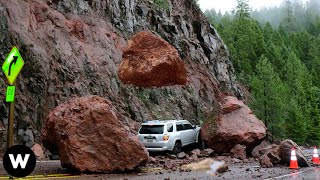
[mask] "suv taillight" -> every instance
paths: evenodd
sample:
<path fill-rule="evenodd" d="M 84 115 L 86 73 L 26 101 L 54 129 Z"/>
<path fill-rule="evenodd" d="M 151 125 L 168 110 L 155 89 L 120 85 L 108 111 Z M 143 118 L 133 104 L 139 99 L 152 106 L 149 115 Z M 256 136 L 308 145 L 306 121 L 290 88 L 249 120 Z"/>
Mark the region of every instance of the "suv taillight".
<path fill-rule="evenodd" d="M 163 138 L 164 141 L 168 141 L 169 139 L 169 135 L 164 135 Z"/>

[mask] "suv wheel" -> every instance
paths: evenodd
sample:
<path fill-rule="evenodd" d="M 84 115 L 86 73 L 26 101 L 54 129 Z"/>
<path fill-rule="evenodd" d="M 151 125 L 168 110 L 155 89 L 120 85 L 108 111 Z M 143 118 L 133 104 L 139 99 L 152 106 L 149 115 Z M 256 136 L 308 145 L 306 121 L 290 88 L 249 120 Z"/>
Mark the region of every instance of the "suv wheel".
<path fill-rule="evenodd" d="M 176 155 L 180 153 L 182 150 L 182 146 L 180 142 L 176 142 L 173 149 L 173 153 Z"/>
<path fill-rule="evenodd" d="M 197 147 L 201 150 L 205 149 L 205 144 L 203 140 L 201 138 L 199 134 L 198 140 Z"/>

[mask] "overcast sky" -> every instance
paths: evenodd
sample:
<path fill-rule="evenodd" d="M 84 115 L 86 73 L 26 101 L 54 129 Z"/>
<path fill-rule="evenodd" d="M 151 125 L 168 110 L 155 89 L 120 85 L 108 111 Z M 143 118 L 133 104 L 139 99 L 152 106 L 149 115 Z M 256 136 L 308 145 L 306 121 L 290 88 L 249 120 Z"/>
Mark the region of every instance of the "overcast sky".
<path fill-rule="evenodd" d="M 214 9 L 218 12 L 220 9 L 223 14 L 226 11 L 231 11 L 237 5 L 236 0 L 199 0 L 199 3 L 202 10 L 210 9 Z M 267 7 L 278 6 L 284 1 L 282 0 L 249 0 L 249 4 L 252 9 L 253 10 L 258 9 L 262 7 Z"/>

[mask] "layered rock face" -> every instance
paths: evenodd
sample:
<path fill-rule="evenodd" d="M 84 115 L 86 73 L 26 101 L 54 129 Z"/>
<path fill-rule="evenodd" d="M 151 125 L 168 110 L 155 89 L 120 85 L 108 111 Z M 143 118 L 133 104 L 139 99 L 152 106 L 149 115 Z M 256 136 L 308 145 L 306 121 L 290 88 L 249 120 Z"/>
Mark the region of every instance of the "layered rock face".
<path fill-rule="evenodd" d="M 149 32 L 143 31 L 133 36 L 133 38 L 129 40 L 128 47 L 124 50 L 123 55 L 123 60 L 119 67 L 118 74 L 121 81 L 126 84 L 131 84 L 135 85 L 139 87 L 158 87 L 174 85 L 185 85 L 187 82 L 187 75 L 184 63 L 179 56 L 178 51 L 167 42 Z"/>
<path fill-rule="evenodd" d="M 121 170 L 132 169 L 148 160 L 148 153 L 135 134 L 131 132 L 130 127 L 124 124 L 123 116 L 118 113 L 116 109 L 112 106 L 111 102 L 103 98 L 96 96 L 87 96 L 89 97 L 76 98 L 66 102 L 53 109 L 45 120 L 42 132 L 42 141 L 45 147 L 52 152 L 59 152 L 62 166 L 66 168 L 82 172 L 92 172 L 97 173 L 102 172 L 104 173 Z"/>
<path fill-rule="evenodd" d="M 188 0 L 175 0 L 169 1 L 169 10 L 165 12 L 156 8 L 155 4 L 144 0 L 94 0 L 90 1 L 84 0 L 69 1 L 65 0 L 0 0 L 0 56 L 3 60 L 14 44 L 17 46 L 26 63 L 17 81 L 16 96 L 16 114 L 15 121 L 17 129 L 23 131 L 32 130 L 34 139 L 24 137 L 15 140 L 22 142 L 26 139 L 33 141 L 40 142 L 40 130 L 46 116 L 53 108 L 69 99 L 93 94 L 109 99 L 120 113 L 138 122 L 147 119 L 187 119 L 195 123 L 204 119 L 206 112 L 213 110 L 212 104 L 217 101 L 216 96 L 223 91 L 237 96 L 241 94 L 235 84 L 233 69 L 225 46 L 214 28 L 212 28 L 198 7 Z M 183 87 L 169 87 L 157 89 L 142 89 L 121 83 L 117 75 L 117 71 L 122 59 L 122 49 L 127 46 L 127 40 L 137 33 L 144 30 L 151 31 L 165 40 L 178 50 L 179 55 L 186 65 L 189 82 Z M 3 100 L 6 84 L 5 76 L 0 72 L 0 105 L 1 120 L 6 126 L 8 106 Z M 6 131 L 0 132 L 6 138 Z M 31 145 L 35 142 L 27 142 Z"/>
<path fill-rule="evenodd" d="M 249 152 L 257 145 L 261 142 L 266 135 L 266 128 L 263 122 L 257 118 L 252 112 L 249 107 L 235 97 L 230 96 L 226 96 L 219 107 L 217 107 L 218 110 L 209 118 L 205 122 L 201 130 L 201 134 L 203 139 L 207 144 L 211 148 L 215 150 L 215 152 L 221 153 L 228 152 L 235 146 L 239 144 L 246 146 L 246 150 Z"/>

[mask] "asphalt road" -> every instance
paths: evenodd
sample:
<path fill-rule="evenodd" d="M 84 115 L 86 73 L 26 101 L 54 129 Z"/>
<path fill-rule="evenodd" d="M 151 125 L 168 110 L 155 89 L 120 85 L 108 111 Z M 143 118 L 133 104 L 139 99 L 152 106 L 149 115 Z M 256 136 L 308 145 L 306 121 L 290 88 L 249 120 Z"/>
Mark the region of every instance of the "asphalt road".
<path fill-rule="evenodd" d="M 124 174 L 96 174 L 92 175 L 84 174 L 71 174 L 60 166 L 60 161 L 44 161 L 42 162 L 38 162 L 35 170 L 27 179 L 78 179 L 83 180 L 106 179 L 117 180 L 121 179 L 140 180 L 149 180 L 180 179 L 186 179 L 190 180 L 197 179 L 234 179 L 238 180 L 257 179 L 301 179 L 320 180 L 320 166 L 316 167 L 301 168 L 297 170 L 291 170 L 287 167 L 281 166 L 270 168 L 261 168 L 258 163 L 244 164 L 242 163 L 229 166 L 229 171 L 223 174 L 213 176 L 206 173 L 207 172 L 195 171 L 186 172 L 182 171 L 170 171 L 164 170 L 160 168 L 149 168 L 145 167 L 141 169 L 141 172 L 130 173 Z M 9 178 L 4 169 L 0 161 L 0 179 L 9 179 Z M 310 159 L 312 154 L 312 150 L 306 150 L 305 152 L 307 155 L 308 159 Z"/>

